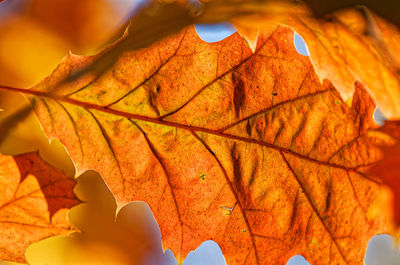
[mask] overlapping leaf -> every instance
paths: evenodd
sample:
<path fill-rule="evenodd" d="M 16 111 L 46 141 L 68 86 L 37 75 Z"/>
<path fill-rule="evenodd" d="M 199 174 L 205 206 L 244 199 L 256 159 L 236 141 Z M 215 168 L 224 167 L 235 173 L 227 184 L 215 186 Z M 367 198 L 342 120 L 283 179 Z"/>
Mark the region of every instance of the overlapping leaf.
<path fill-rule="evenodd" d="M 68 56 L 52 75 L 30 90 L 7 88 L 30 95 L 36 102 L 35 110 L 47 135 L 60 140 L 66 147 L 79 172 L 93 168 L 103 176 L 120 205 L 131 201 L 142 200 L 149 204 L 160 226 L 164 247 L 172 249 L 180 262 L 189 251 L 208 239 L 213 239 L 220 245 L 229 264 L 283 264 L 294 254 L 302 254 L 313 264 L 362 264 L 363 252 L 370 237 L 386 229 L 384 217 L 374 216 L 371 208 L 381 184 L 365 174 L 363 169 L 381 157 L 374 143 L 384 141 L 367 129 L 374 125 L 370 115 L 374 106 L 360 85 L 351 110 L 329 83 L 320 84 L 307 57 L 299 55 L 293 47 L 293 31 L 281 27 L 262 33 L 255 53 L 246 47 L 238 33 L 219 43 L 207 44 L 198 38 L 192 27 L 147 49 L 125 53 L 114 67 L 100 76 L 87 75 L 54 91 L 54 85 L 95 58 Z"/>
<path fill-rule="evenodd" d="M 75 183 L 72 179 L 66 176 L 60 171 L 49 165 L 40 158 L 37 153 L 27 153 L 27 154 L 15 156 L 0 156 L 0 184 L 1 188 L 0 201 L 0 260 L 5 260 L 21 262 L 25 261 L 24 254 L 26 248 L 32 243 L 51 236 L 68 234 L 75 230 L 69 223 L 66 218 L 66 210 L 79 203 L 78 199 L 74 195 L 72 191 Z"/>

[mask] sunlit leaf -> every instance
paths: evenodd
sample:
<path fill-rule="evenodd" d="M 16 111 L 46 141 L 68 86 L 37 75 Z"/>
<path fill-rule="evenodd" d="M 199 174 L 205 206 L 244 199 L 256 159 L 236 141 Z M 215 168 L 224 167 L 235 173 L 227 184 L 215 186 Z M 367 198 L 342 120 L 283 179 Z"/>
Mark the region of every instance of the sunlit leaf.
<path fill-rule="evenodd" d="M 54 91 L 54 86 L 71 73 L 88 64 L 94 57 L 68 56 L 52 75 L 30 90 L 2 87 L 8 90 L 23 93 L 36 102 L 35 110 L 48 137 L 58 139 L 65 145 L 79 172 L 91 169 L 98 171 L 103 177 L 115 196 L 119 205 L 138 200 L 146 201 L 150 206 L 160 226 L 164 247 L 172 249 L 179 262 L 204 240 L 213 239 L 219 244 L 229 264 L 285 264 L 293 254 L 301 254 L 313 264 L 362 264 L 366 244 L 371 236 L 387 230 L 385 216 L 375 216 L 371 210 L 380 190 L 381 183 L 365 174 L 365 168 L 382 158 L 376 143 L 388 141 L 388 137 L 374 132 L 375 125 L 372 116 L 375 106 L 361 85 L 357 85 L 352 109 L 345 103 L 329 82 L 320 83 L 308 58 L 298 54 L 293 45 L 293 31 L 282 27 L 261 33 L 254 54 L 237 33 L 220 42 L 211 44 L 201 41 L 191 27 L 146 49 L 124 53 L 115 66 L 99 76 L 91 73 Z"/>

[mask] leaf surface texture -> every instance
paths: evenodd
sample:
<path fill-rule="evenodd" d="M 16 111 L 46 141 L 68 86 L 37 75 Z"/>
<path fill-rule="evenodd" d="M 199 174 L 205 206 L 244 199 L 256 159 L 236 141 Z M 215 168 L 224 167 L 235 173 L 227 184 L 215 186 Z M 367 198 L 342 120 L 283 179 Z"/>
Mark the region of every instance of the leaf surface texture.
<path fill-rule="evenodd" d="M 209 44 L 200 40 L 192 26 L 145 49 L 125 53 L 113 67 L 99 76 L 90 72 L 78 79 L 54 89 L 54 85 L 97 58 L 69 55 L 52 74 L 30 90 L 18 90 L 36 102 L 35 111 L 48 137 L 59 139 L 66 147 L 80 174 L 89 168 L 98 171 L 103 177 L 115 196 L 119 205 L 142 199 L 149 204 L 160 226 L 164 248 L 171 248 L 180 263 L 191 249 L 195 249 L 203 240 L 212 239 L 219 244 L 229 264 L 284 264 L 293 254 L 302 254 L 313 264 L 362 264 L 366 245 L 370 237 L 386 230 L 386 219 L 372 215 L 371 209 L 382 184 L 365 174 L 365 168 L 381 158 L 376 142 L 383 141 L 369 129 L 375 126 L 369 115 L 375 106 L 361 85 L 357 86 L 353 109 L 347 106 L 329 82 L 320 82 L 308 58 L 297 53 L 293 44 L 293 31 L 287 28 L 279 27 L 261 33 L 254 54 L 237 33 L 219 43 Z"/>

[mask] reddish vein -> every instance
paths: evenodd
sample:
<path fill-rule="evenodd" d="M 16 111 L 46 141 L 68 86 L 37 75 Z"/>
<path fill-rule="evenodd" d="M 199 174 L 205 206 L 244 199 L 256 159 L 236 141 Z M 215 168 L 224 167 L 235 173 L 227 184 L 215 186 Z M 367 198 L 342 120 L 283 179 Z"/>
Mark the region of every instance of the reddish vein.
<path fill-rule="evenodd" d="M 133 124 L 142 134 L 150 149 L 152 153 L 159 163 L 164 172 L 168 185 L 170 189 L 173 201 L 175 205 L 176 210 L 178 219 L 181 229 L 180 254 L 179 252 L 180 258 L 182 258 L 183 248 L 183 223 L 181 214 L 178 205 L 178 201 L 175 194 L 172 183 L 171 184 L 171 179 L 165 166 L 162 160 L 161 159 L 159 154 L 152 143 L 148 137 L 146 132 L 136 123 L 133 121 L 129 119 L 129 122 Z"/>
<path fill-rule="evenodd" d="M 238 194 L 237 193 L 232 183 L 229 178 L 227 173 L 221 162 L 217 157 L 210 147 L 204 141 L 204 140 L 199 137 L 195 132 L 191 130 L 192 135 L 201 143 L 214 158 L 217 163 L 222 171 L 225 178 L 226 183 L 228 183 L 229 187 L 235 198 L 237 204 L 240 210 L 249 232 L 252 244 L 253 249 L 254 248 L 256 260 L 257 264 L 260 264 L 259 259 L 258 253 L 255 242 L 253 233 L 245 211 Z M 233 205 L 232 212 L 234 208 L 234 206 Z"/>
<path fill-rule="evenodd" d="M 353 171 L 360 174 L 357 170 L 360 166 L 353 167 L 349 167 L 337 164 L 333 164 L 326 161 L 317 160 L 303 155 L 282 147 L 281 147 L 255 139 L 234 135 L 206 128 L 182 124 L 170 121 L 160 120 L 160 118 L 154 118 L 113 109 L 91 103 L 83 102 L 78 100 L 65 97 L 66 96 L 50 94 L 46 92 L 4 86 L 0 86 L 0 90 L 4 90 L 23 93 L 29 95 L 57 100 L 84 108 L 88 109 L 92 109 L 130 119 L 138 120 L 186 130 L 191 131 L 202 132 L 238 141 L 256 144 L 262 146 L 290 154 L 299 158 L 325 166 L 342 169 L 348 171 Z"/>
<path fill-rule="evenodd" d="M 281 151 L 280 154 L 282 158 L 282 159 L 285 163 L 291 173 L 302 190 L 303 190 L 304 194 L 308 201 L 311 207 L 315 213 L 317 217 L 329 235 L 331 239 L 335 245 L 340 255 L 344 261 L 348 264 L 347 260 L 346 260 L 344 255 L 342 252 L 341 248 L 339 248 L 339 246 L 332 233 L 328 228 L 323 219 L 319 213 L 316 207 L 313 203 L 311 198 L 304 186 L 294 171 L 290 164 L 287 160 L 285 156 Z"/>

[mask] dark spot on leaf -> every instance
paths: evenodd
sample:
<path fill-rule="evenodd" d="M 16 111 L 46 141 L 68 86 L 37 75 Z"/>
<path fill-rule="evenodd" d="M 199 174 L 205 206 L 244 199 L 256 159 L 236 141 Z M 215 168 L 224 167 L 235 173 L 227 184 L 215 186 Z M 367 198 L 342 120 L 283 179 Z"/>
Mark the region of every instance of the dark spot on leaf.
<path fill-rule="evenodd" d="M 246 131 L 249 136 L 251 136 L 251 128 L 252 130 L 250 122 L 248 119 L 246 126 Z"/>
<path fill-rule="evenodd" d="M 240 110 L 242 108 L 245 98 L 245 89 L 243 80 L 238 76 L 239 75 L 234 74 L 232 76 L 234 88 L 233 98 L 235 114 L 236 117 L 239 118 Z"/>

